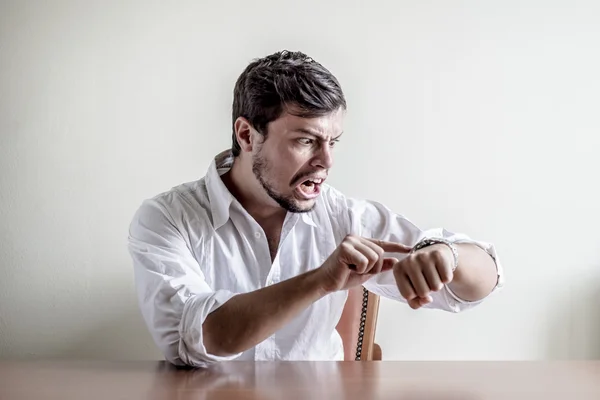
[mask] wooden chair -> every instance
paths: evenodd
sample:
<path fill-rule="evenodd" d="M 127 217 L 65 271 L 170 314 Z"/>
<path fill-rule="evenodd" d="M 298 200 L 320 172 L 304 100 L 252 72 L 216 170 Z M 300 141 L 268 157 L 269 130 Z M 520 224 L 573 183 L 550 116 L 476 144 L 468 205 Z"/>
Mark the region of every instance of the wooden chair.
<path fill-rule="evenodd" d="M 379 296 L 367 290 L 366 288 L 359 286 L 348 291 L 348 297 L 341 317 L 336 328 L 342 339 L 344 348 L 344 359 L 357 361 L 366 360 L 382 360 L 382 352 L 380 346 L 374 342 L 375 337 L 379 306 Z"/>

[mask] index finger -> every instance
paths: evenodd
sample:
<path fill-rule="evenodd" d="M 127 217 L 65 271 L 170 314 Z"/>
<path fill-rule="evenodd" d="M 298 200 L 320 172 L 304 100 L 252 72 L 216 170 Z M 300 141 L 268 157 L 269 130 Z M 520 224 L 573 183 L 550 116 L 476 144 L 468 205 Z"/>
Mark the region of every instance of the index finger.
<path fill-rule="evenodd" d="M 382 240 L 366 238 L 366 240 L 371 242 L 382 248 L 386 252 L 405 253 L 409 253 L 412 249 L 412 247 L 396 242 L 391 242 Z"/>

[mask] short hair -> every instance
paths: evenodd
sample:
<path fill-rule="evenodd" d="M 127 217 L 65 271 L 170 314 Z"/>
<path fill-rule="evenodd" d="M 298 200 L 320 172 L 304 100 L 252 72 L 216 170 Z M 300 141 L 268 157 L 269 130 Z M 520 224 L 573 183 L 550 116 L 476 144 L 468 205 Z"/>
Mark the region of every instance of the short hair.
<path fill-rule="evenodd" d="M 346 101 L 340 85 L 335 76 L 319 63 L 302 52 L 281 51 L 255 60 L 248 65 L 236 81 L 234 91 L 232 111 L 232 154 L 236 157 L 240 154 L 241 149 L 236 137 L 235 128 L 235 122 L 238 117 L 244 117 L 263 136 L 267 136 L 267 125 L 281 116 L 284 110 L 297 116 L 309 118 L 325 115 L 340 109 L 346 109 Z"/>

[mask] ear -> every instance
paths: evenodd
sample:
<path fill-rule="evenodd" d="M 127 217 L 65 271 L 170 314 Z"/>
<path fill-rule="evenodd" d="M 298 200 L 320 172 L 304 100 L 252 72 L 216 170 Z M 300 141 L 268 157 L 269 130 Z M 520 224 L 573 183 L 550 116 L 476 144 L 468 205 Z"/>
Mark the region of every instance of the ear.
<path fill-rule="evenodd" d="M 238 117 L 235 122 L 234 127 L 237 140 L 241 148 L 241 152 L 251 152 L 253 143 L 253 128 L 247 119 L 242 117 Z"/>

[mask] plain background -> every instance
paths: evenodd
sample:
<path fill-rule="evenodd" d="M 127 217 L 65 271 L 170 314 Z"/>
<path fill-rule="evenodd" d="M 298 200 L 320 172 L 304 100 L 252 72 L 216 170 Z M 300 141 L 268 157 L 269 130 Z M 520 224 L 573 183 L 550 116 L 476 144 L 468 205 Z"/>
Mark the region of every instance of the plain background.
<path fill-rule="evenodd" d="M 475 310 L 456 315 L 437 311 L 414 311 L 402 304 L 383 300 L 377 334 L 385 359 L 408 360 L 445 359 L 543 359 L 600 357 L 600 203 L 598 150 L 600 146 L 600 3 L 575 1 L 331 1 L 39 1 L 1 1 L 0 17 L 0 358 L 59 357 L 115 359 L 155 359 L 160 357 L 140 317 L 135 298 L 131 263 L 126 248 L 128 224 L 141 201 L 180 183 L 201 178 L 215 153 L 230 147 L 232 89 L 236 78 L 250 60 L 283 49 L 302 50 L 328 67 L 342 82 L 349 104 L 344 140 L 339 146 L 330 182 L 348 195 L 381 201 L 423 228 L 442 226 L 496 244 L 506 272 L 507 287 Z"/>

